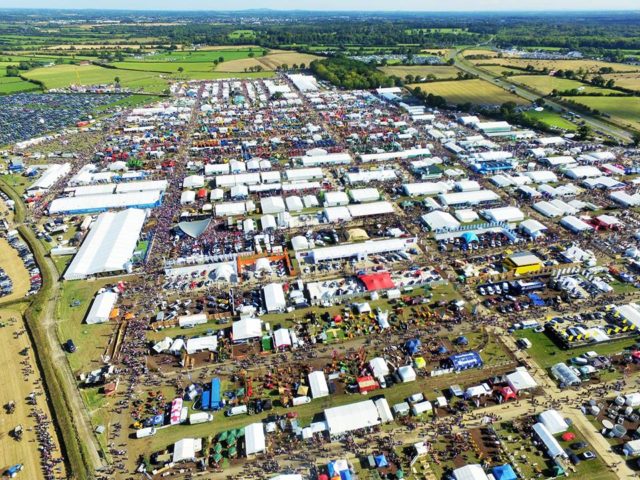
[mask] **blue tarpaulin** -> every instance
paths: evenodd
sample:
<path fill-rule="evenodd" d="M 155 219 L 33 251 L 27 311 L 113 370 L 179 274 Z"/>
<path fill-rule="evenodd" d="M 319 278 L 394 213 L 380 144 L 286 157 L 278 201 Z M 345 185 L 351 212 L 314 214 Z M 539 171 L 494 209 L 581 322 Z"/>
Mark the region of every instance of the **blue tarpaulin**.
<path fill-rule="evenodd" d="M 517 477 L 512 467 L 508 463 L 500 466 L 495 467 L 492 469 L 492 473 L 496 480 L 517 480 Z"/>
<path fill-rule="evenodd" d="M 418 352 L 419 349 L 421 345 L 421 343 L 419 339 L 409 339 L 405 344 L 405 348 L 408 354 L 412 355 Z"/>
<path fill-rule="evenodd" d="M 463 370 L 471 368 L 476 368 L 482 366 L 483 362 L 478 352 L 473 351 L 464 352 L 452 355 L 448 359 L 451 366 L 454 370 Z"/>

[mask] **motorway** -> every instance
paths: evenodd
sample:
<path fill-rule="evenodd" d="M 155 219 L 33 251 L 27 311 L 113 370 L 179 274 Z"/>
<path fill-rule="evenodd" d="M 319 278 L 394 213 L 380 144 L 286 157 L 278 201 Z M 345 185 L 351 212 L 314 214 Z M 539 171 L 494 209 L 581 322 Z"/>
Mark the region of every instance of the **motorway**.
<path fill-rule="evenodd" d="M 462 56 L 464 49 L 458 49 L 452 56 L 456 67 L 465 72 L 476 76 L 481 79 L 489 82 L 506 90 L 511 91 L 517 95 L 529 101 L 534 102 L 539 99 L 543 99 L 547 107 L 559 112 L 567 112 L 570 110 L 557 102 L 534 92 L 519 85 L 509 82 L 507 78 L 492 74 L 477 67 Z M 621 141 L 627 143 L 631 142 L 632 138 L 631 134 L 627 131 L 621 128 L 614 126 L 591 115 L 587 115 L 581 112 L 581 117 L 584 122 L 595 131 L 600 131 L 612 136 Z"/>

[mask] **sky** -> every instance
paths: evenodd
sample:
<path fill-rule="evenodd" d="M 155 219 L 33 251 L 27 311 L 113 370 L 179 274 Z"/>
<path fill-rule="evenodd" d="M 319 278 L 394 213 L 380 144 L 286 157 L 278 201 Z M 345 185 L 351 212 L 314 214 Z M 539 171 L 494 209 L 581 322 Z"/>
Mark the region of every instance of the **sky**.
<path fill-rule="evenodd" d="M 301 3 L 290 0 L 235 0 L 231 3 L 218 0 L 105 0 L 90 3 L 85 0 L 24 0 L 11 5 L 6 2 L 3 7 L 26 8 L 87 8 L 154 10 L 237 10 L 263 8 L 283 10 L 297 9 L 310 10 L 324 10 L 387 11 L 391 9 L 409 11 L 517 11 L 582 10 L 639 10 L 640 4 L 637 0 L 520 0 L 513 2 L 502 0 L 404 0 L 398 4 L 387 0 L 305 0 Z"/>

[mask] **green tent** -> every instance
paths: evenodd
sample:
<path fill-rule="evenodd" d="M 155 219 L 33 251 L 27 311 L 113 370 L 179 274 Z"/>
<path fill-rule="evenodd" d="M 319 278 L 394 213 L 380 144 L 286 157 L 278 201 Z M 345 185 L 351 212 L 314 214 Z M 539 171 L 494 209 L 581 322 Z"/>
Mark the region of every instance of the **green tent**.
<path fill-rule="evenodd" d="M 221 442 L 226 440 L 228 436 L 229 431 L 224 431 L 220 433 L 218 437 L 218 441 Z"/>
<path fill-rule="evenodd" d="M 228 456 L 231 457 L 236 457 L 237 455 L 237 448 L 234 446 L 230 446 L 228 450 Z"/>
<path fill-rule="evenodd" d="M 242 428 L 238 428 L 233 431 L 235 435 L 237 438 L 241 438 L 244 437 L 245 433 L 244 429 Z"/>
<path fill-rule="evenodd" d="M 404 478 L 404 474 L 402 470 L 398 469 L 396 473 L 396 477 L 399 479 L 403 479 Z"/>
<path fill-rule="evenodd" d="M 213 450 L 215 451 L 213 452 L 219 453 L 221 452 L 223 448 L 221 443 L 216 443 Z"/>
<path fill-rule="evenodd" d="M 272 349 L 272 340 L 270 336 L 263 336 L 261 342 L 263 351 L 271 351 Z"/>
<path fill-rule="evenodd" d="M 215 453 L 213 456 L 213 461 L 216 463 L 220 463 L 220 462 L 223 458 L 221 454 L 219 453 Z"/>

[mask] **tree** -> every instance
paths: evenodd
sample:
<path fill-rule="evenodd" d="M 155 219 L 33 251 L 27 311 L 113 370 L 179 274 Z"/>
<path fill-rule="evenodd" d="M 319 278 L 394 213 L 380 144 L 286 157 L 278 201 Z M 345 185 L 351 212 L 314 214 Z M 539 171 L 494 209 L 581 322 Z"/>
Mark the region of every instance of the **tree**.
<path fill-rule="evenodd" d="M 636 147 L 640 146 L 640 132 L 634 132 L 632 135 L 632 142 L 635 147 Z"/>
<path fill-rule="evenodd" d="M 180 73 L 183 73 L 184 72 L 184 68 L 181 66 L 180 66 L 177 71 Z"/>
<path fill-rule="evenodd" d="M 222 56 L 221 56 L 218 58 L 218 62 L 221 63 L 225 62 L 224 61 L 224 57 Z"/>
<path fill-rule="evenodd" d="M 592 130 L 591 132 L 591 128 L 587 125 L 583 124 L 578 127 L 577 132 L 577 136 L 580 140 L 584 140 L 591 136 Z"/>
<path fill-rule="evenodd" d="M 114 79 L 115 84 L 120 84 L 121 79 L 120 78 L 119 76 L 116 76 Z"/>
<path fill-rule="evenodd" d="M 249 58 L 253 58 L 255 55 L 255 53 L 253 52 L 249 52 L 248 55 Z"/>

